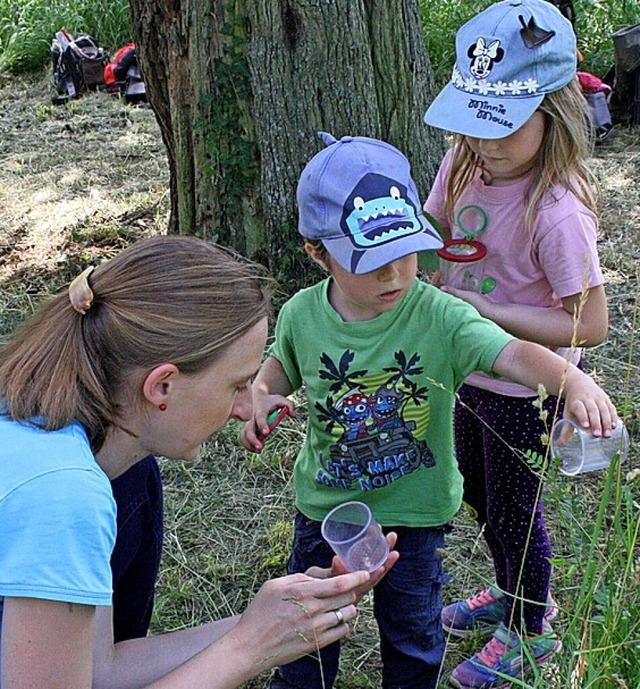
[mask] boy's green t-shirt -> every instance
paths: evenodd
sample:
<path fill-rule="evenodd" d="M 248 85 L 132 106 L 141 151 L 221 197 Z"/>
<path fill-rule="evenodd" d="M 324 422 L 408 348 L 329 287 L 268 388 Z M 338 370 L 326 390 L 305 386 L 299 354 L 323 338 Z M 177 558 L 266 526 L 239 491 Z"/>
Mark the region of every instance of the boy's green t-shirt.
<path fill-rule="evenodd" d="M 349 500 L 360 500 L 369 504 L 378 522 L 386 526 L 439 526 L 449 521 L 461 506 L 462 480 L 455 461 L 453 445 L 453 395 L 468 374 L 478 369 L 489 373 L 497 356 L 513 338 L 466 303 L 417 279 L 398 307 L 366 322 L 344 322 L 328 301 L 329 278 L 314 286 L 299 292 L 283 306 L 276 325 L 274 341 L 268 352 L 281 363 L 294 390 L 304 386 L 308 402 L 307 436 L 295 462 L 294 481 L 297 508 L 309 518 L 320 521 L 332 507 Z"/>

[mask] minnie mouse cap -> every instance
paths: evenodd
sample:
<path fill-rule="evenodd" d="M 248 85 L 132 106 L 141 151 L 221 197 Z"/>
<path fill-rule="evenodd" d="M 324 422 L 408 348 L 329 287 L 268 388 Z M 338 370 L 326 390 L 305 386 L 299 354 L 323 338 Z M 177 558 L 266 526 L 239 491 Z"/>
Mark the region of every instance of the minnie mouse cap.
<path fill-rule="evenodd" d="M 491 6 L 471 19 L 458 30 L 456 37 L 456 61 L 451 79 L 429 107 L 424 117 L 426 123 L 452 132 L 483 139 L 497 139 L 505 137 L 518 130 L 538 108 L 546 94 L 559 90 L 576 76 L 577 55 L 576 38 L 571 24 L 556 7 L 546 0 L 504 0 Z"/>
<path fill-rule="evenodd" d="M 297 189 L 299 216 L 298 228 L 301 235 L 308 239 L 321 240 L 330 255 L 347 271 L 353 274 L 362 274 L 373 271 L 393 261 L 413 253 L 440 248 L 443 244 L 437 232 L 424 216 L 417 189 L 411 175 L 409 161 L 399 150 L 385 142 L 371 138 L 346 136 L 338 140 L 328 133 L 318 132 L 326 146 L 309 161 L 301 174 Z"/>

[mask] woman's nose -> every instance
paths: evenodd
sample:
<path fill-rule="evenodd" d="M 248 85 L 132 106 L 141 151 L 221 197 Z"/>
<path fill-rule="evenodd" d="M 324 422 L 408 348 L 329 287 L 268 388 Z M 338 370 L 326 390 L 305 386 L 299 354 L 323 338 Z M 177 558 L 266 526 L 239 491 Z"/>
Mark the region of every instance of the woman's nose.
<path fill-rule="evenodd" d="M 252 403 L 252 394 L 251 387 L 247 385 L 247 389 L 238 394 L 231 411 L 231 418 L 245 422 L 251 418 L 253 412 Z"/>

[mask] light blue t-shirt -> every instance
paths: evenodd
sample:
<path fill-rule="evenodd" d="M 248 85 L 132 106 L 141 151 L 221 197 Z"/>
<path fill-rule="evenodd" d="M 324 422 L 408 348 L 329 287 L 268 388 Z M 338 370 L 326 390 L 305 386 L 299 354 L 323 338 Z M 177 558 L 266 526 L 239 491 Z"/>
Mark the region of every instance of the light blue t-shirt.
<path fill-rule="evenodd" d="M 27 423 L 20 423 L 0 414 L 0 632 L 4 597 L 28 597 L 90 605 L 110 605 L 112 592 L 110 561 L 116 535 L 116 508 L 108 478 L 95 461 L 84 429 L 78 424 L 72 424 L 58 431 L 45 431 Z"/>

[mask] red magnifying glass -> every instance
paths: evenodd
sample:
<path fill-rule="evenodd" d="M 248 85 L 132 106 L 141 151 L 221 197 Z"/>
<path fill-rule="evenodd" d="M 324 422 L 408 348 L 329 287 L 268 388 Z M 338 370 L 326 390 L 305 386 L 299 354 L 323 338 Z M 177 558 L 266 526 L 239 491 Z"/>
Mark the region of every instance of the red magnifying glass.
<path fill-rule="evenodd" d="M 267 418 L 268 430 L 264 433 L 258 433 L 257 437 L 260 441 L 264 441 L 271 433 L 282 421 L 285 417 L 289 415 L 289 409 L 286 405 L 270 412 Z"/>

